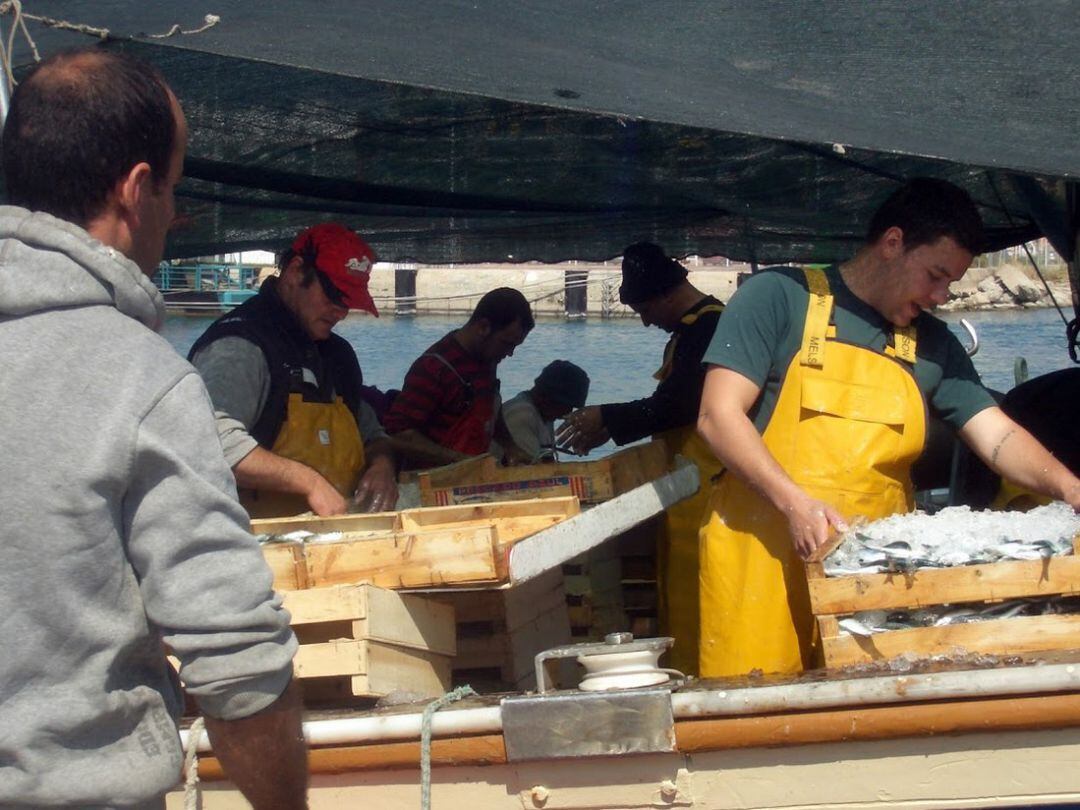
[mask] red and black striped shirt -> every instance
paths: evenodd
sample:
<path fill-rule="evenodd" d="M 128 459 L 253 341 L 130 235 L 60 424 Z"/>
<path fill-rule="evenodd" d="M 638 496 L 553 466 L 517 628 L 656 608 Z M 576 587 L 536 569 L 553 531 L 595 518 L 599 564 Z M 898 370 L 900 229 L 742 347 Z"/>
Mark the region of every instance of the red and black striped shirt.
<path fill-rule="evenodd" d="M 498 392 L 499 386 L 494 365 L 479 360 L 464 350 L 450 332 L 427 349 L 411 366 L 406 375 L 401 392 L 395 399 L 384 420 L 384 428 L 391 434 L 414 428 L 433 441 L 445 445 L 449 430 L 453 427 L 474 402 L 484 397 L 494 397 Z"/>

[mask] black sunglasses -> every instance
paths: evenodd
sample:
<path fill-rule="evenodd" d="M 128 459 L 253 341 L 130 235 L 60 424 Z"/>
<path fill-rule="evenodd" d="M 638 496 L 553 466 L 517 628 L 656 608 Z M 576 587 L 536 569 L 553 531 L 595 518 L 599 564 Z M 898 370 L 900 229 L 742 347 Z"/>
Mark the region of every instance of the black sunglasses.
<path fill-rule="evenodd" d="M 336 306 L 343 307 L 347 307 L 343 293 L 337 288 L 326 274 L 317 270 L 315 274 L 319 281 L 324 293 L 330 302 Z"/>

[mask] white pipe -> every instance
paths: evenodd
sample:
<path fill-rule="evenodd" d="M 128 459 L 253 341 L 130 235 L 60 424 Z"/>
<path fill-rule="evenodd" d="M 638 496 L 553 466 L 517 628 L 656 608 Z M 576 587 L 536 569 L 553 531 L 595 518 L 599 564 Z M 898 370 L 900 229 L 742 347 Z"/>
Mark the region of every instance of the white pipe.
<path fill-rule="evenodd" d="M 421 735 L 422 713 L 354 717 L 328 720 L 307 721 L 303 725 L 304 735 L 309 745 L 327 745 L 419 739 Z M 461 709 L 444 709 L 433 715 L 432 736 L 446 736 L 456 734 L 500 733 L 502 728 L 500 708 L 496 706 L 487 708 Z M 208 739 L 202 735 L 198 747 L 199 752 L 211 751 Z M 180 733 L 182 747 L 186 749 L 188 742 L 188 731 L 183 729 Z"/>
<path fill-rule="evenodd" d="M 677 718 L 714 717 L 784 711 L 901 703 L 929 700 L 1072 691 L 1080 689 L 1080 664 L 1059 664 L 995 669 L 909 674 L 748 687 L 728 690 L 687 691 L 672 693 L 673 714 Z"/>
<path fill-rule="evenodd" d="M 746 687 L 726 690 L 689 690 L 671 694 L 673 716 L 678 719 L 732 716 L 783 711 L 880 705 L 953 698 L 972 698 L 1024 694 L 1042 694 L 1080 690 L 1080 663 L 896 675 Z M 393 740 L 415 740 L 420 738 L 422 713 L 413 713 L 310 721 L 303 724 L 305 738 L 312 745 L 372 743 Z M 446 710 L 433 715 L 432 736 L 463 734 L 502 733 L 500 707 Z M 207 738 L 202 735 L 197 750 L 202 753 L 211 751 Z M 180 732 L 181 744 L 186 748 L 189 734 L 186 730 Z"/>

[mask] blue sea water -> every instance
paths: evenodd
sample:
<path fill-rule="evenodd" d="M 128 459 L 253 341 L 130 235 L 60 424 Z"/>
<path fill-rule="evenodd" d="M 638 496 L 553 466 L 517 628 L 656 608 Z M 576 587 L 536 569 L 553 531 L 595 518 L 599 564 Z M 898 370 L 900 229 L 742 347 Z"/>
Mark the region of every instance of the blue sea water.
<path fill-rule="evenodd" d="M 965 318 L 975 327 L 979 340 L 979 350 L 972 360 L 985 385 L 1003 393 L 1014 387 L 1014 366 L 1017 358 L 1024 358 L 1031 378 L 1073 365 L 1068 355 L 1065 326 L 1059 313 L 1052 308 L 1026 310 L 949 313 L 942 316 L 966 346 L 970 346 L 970 340 L 960 324 L 960 319 Z M 1064 310 L 1066 317 L 1071 317 L 1071 307 Z"/>
<path fill-rule="evenodd" d="M 584 368 L 591 378 L 589 403 L 623 401 L 648 395 L 657 385 L 650 375 L 659 367 L 667 334 L 656 328 L 644 329 L 637 319 L 589 320 L 541 320 L 513 356 L 500 364 L 499 371 L 504 399 L 530 387 L 534 378 L 546 364 L 555 359 L 569 359 Z M 462 318 L 435 315 L 404 318 L 385 317 L 379 318 L 353 313 L 336 327 L 336 332 L 346 338 L 356 350 L 367 383 L 383 388 L 399 388 L 409 366 L 426 349 L 445 334 L 463 323 Z M 213 316 L 168 315 L 163 334 L 178 350 L 186 354 L 191 345 L 213 320 Z"/>
<path fill-rule="evenodd" d="M 536 374 L 552 359 L 568 359 L 585 368 L 591 379 L 589 403 L 620 402 L 649 395 L 657 383 L 651 376 L 659 366 L 667 334 L 656 328 L 643 328 L 637 319 L 541 320 L 516 353 L 500 365 L 499 374 L 505 399 L 530 387 Z M 999 312 L 950 313 L 943 316 L 966 346 L 971 343 L 959 322 L 963 316 L 976 328 L 981 346 L 973 361 L 985 384 L 1003 393 L 1013 387 L 1015 358 L 1025 357 L 1031 377 L 1071 365 L 1065 344 L 1065 328 L 1057 311 L 1050 309 Z M 410 363 L 434 342 L 463 322 L 460 318 L 427 315 L 410 318 L 374 318 L 355 312 L 338 325 L 337 332 L 350 341 L 357 353 L 367 382 L 384 389 L 399 388 Z M 179 352 L 184 354 L 215 318 L 211 315 L 168 315 L 163 334 Z M 602 456 L 615 450 L 610 443 L 593 454 Z"/>

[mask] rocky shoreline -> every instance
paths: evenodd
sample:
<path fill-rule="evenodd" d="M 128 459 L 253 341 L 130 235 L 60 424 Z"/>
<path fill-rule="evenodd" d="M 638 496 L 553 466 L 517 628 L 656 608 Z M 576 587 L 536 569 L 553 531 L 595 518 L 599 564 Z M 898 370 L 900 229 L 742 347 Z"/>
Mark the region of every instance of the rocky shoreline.
<path fill-rule="evenodd" d="M 1049 280 L 1045 285 L 1030 268 L 1022 268 L 1013 264 L 993 268 L 987 267 L 972 267 L 962 280 L 952 285 L 950 300 L 938 309 L 942 311 L 969 311 L 1006 310 L 1047 307 L 1053 306 L 1055 300 L 1061 307 L 1071 307 L 1071 290 L 1067 280 Z"/>

